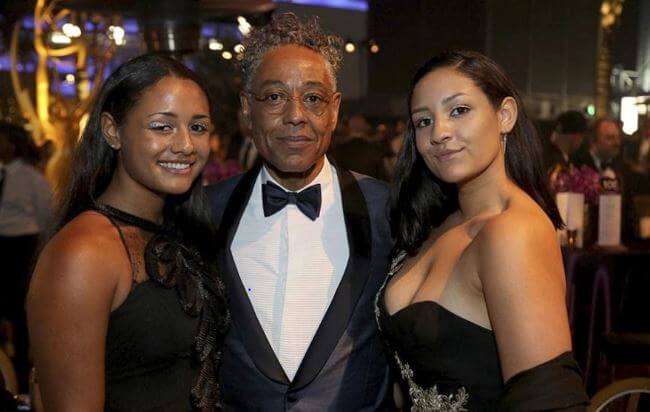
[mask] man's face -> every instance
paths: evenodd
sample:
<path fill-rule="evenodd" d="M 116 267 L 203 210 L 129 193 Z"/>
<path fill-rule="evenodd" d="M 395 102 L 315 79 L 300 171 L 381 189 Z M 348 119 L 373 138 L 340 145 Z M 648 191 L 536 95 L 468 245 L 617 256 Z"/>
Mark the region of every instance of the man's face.
<path fill-rule="evenodd" d="M 244 117 L 251 129 L 252 138 L 259 153 L 271 169 L 282 173 L 297 174 L 308 173 L 316 168 L 320 168 L 331 141 L 331 135 L 336 126 L 340 101 L 340 93 L 335 92 L 330 66 L 322 55 L 305 47 L 294 45 L 284 45 L 268 50 L 253 76 L 251 90 L 242 94 L 242 105 Z"/>
<path fill-rule="evenodd" d="M 594 147 L 595 154 L 601 159 L 607 161 L 611 160 L 617 156 L 619 152 L 621 144 L 621 134 L 620 129 L 616 123 L 612 121 L 604 121 L 599 126 L 596 132 Z"/>

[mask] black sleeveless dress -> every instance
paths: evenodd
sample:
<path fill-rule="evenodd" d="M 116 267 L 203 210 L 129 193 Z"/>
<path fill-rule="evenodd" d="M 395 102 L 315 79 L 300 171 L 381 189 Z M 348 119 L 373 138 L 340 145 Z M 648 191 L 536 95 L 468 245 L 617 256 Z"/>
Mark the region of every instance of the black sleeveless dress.
<path fill-rule="evenodd" d="M 192 313 L 186 300 L 181 299 L 180 289 L 174 286 L 182 279 L 174 279 L 173 284 L 167 284 L 162 280 L 152 280 L 148 260 L 138 263 L 146 268 L 149 279 L 140 282 L 136 282 L 136 274 L 144 268 L 139 268 L 123 232 L 124 226 L 137 226 L 148 231 L 159 231 L 156 225 L 105 205 L 99 205 L 96 210 L 106 216 L 117 229 L 130 261 L 133 274 L 132 289 L 123 303 L 109 315 L 105 352 L 105 411 L 158 411 L 181 412 L 195 410 L 193 403 L 200 402 L 203 410 L 216 410 L 219 404 L 219 396 L 215 373 L 220 358 L 221 334 L 227 326 L 228 316 L 223 304 L 217 308 L 213 302 L 203 303 L 203 310 Z M 176 254 L 168 253 L 176 266 L 191 266 Z M 221 294 L 223 285 L 217 283 L 212 289 L 215 296 Z M 144 255 L 151 255 L 150 244 L 156 239 L 155 235 L 147 244 Z M 154 257 L 155 266 L 162 265 L 165 258 Z M 175 252 L 179 245 L 168 248 L 168 243 L 157 245 Z M 209 285 L 205 283 L 190 290 L 205 290 Z M 212 337 L 205 337 L 206 329 L 211 329 Z M 205 292 L 200 298 L 206 300 Z"/>
<path fill-rule="evenodd" d="M 434 301 L 416 302 L 391 315 L 386 310 L 384 297 L 386 285 L 394 274 L 398 272 L 406 256 L 403 252 L 394 260 L 389 276 L 377 295 L 376 304 L 377 321 L 382 335 L 401 375 L 404 396 L 408 395 L 406 410 L 417 411 L 544 411 L 548 410 L 583 411 L 588 400 L 583 388 L 579 370 L 571 354 L 567 352 L 543 364 L 517 374 L 504 384 L 502 377 L 496 342 L 493 332 L 454 314 Z"/>
<path fill-rule="evenodd" d="M 198 325 L 198 318 L 190 316 L 184 312 L 174 288 L 166 288 L 151 279 L 135 285 L 126 300 L 110 316 L 106 340 L 105 371 L 106 377 L 105 410 L 110 411 L 192 411 L 190 394 L 199 367 L 192 357 L 194 341 Z"/>

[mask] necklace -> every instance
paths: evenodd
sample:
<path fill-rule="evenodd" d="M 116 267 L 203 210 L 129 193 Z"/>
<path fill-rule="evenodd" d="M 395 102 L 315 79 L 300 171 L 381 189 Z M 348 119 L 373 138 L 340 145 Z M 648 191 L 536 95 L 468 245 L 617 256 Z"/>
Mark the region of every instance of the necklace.
<path fill-rule="evenodd" d="M 161 225 L 134 215 L 124 211 L 102 203 L 95 204 L 95 208 L 107 215 L 123 222 L 140 228 L 146 231 L 159 234 L 166 232 L 165 228 Z"/>

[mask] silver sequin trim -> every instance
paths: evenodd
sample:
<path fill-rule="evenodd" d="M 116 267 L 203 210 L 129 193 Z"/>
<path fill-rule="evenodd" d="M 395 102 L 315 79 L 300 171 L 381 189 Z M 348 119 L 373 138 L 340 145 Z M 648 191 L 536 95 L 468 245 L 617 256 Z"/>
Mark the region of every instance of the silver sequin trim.
<path fill-rule="evenodd" d="M 379 303 L 379 299 L 382 295 L 385 288 L 391 278 L 400 270 L 407 255 L 406 251 L 401 251 L 397 256 L 393 258 L 391 263 L 391 267 L 384 281 L 375 297 L 375 312 L 378 329 L 381 330 L 381 326 L 379 320 L 380 316 Z"/>
<path fill-rule="evenodd" d="M 414 373 L 408 364 L 400 360 L 399 356 L 395 352 L 395 358 L 400 369 L 402 378 L 405 379 L 409 387 L 409 395 L 412 402 L 411 412 L 458 412 L 467 411 L 465 407 L 468 401 L 469 396 L 464 387 L 461 387 L 456 393 L 447 395 L 439 394 L 435 385 L 431 388 L 425 389 L 416 384 L 413 380 Z"/>

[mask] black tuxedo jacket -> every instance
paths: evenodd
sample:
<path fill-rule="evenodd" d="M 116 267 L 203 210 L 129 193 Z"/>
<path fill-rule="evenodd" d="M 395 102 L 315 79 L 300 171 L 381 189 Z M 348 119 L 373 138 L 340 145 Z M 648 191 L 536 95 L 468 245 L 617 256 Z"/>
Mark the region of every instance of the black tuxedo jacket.
<path fill-rule="evenodd" d="M 374 314 L 374 298 L 387 273 L 392 242 L 387 217 L 387 189 L 385 184 L 368 177 L 337 168 L 350 251 L 350 256 L 342 280 L 293 380 L 288 380 L 264 333 L 241 281 L 230 248 L 241 218 L 260 170 L 259 166 L 250 171 L 208 188 L 208 194 L 219 230 L 216 250 L 220 272 L 229 293 L 232 326 L 224 343 L 220 381 L 226 410 L 285 411 L 369 411 L 389 409 L 391 381 L 385 352 L 377 330 Z"/>

